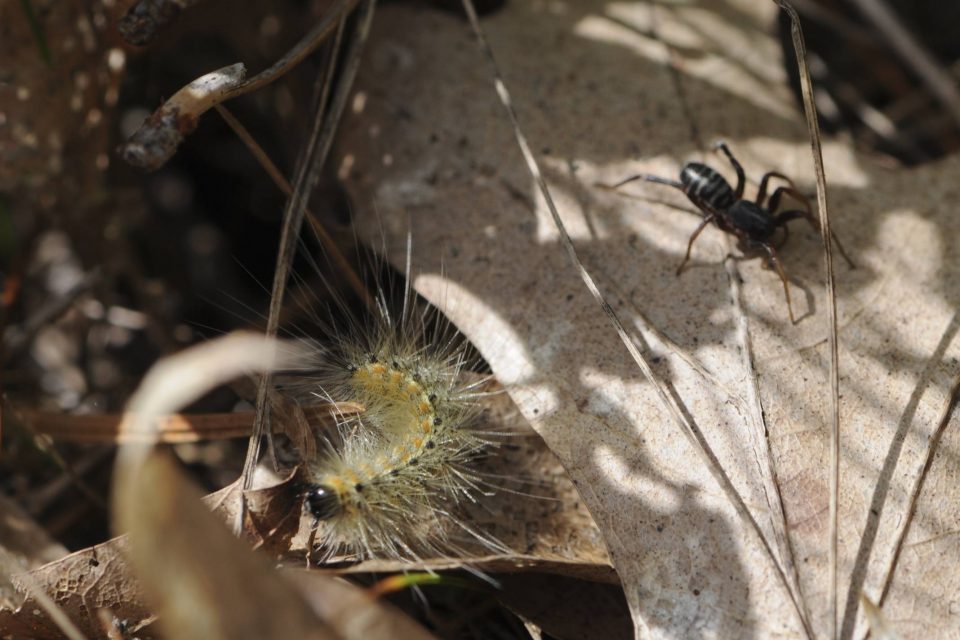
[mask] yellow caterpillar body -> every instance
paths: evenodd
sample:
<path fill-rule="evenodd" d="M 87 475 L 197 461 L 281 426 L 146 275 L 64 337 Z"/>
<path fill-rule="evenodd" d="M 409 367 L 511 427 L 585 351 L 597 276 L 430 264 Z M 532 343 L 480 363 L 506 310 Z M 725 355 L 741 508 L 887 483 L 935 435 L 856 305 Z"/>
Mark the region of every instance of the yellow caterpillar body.
<path fill-rule="evenodd" d="M 381 317 L 371 326 L 342 335 L 318 352 L 319 367 L 311 376 L 321 391 L 315 393 L 327 401 L 356 403 L 364 407 L 360 416 L 340 419 L 338 444 L 329 444 L 319 460 L 310 465 L 304 503 L 306 511 L 314 517 L 320 560 L 343 555 L 410 559 L 449 552 L 451 523 L 488 547 L 498 543 L 456 519 L 452 512 L 458 501 L 474 498 L 483 482 L 470 464 L 491 441 L 470 429 L 474 415 L 477 383 L 464 383 L 466 360 L 464 341 L 443 326 L 435 326 L 422 315 L 402 315 L 399 322 L 392 322 L 387 312 L 381 310 Z"/>

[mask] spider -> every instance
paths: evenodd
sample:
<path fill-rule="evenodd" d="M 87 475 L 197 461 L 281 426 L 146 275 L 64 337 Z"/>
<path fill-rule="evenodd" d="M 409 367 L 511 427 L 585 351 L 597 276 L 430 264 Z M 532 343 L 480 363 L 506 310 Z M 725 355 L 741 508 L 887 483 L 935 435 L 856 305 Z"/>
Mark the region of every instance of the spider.
<path fill-rule="evenodd" d="M 701 163 L 692 162 L 684 164 L 678 181 L 647 174 L 633 175 L 611 186 L 599 185 L 609 189 L 615 189 L 639 179 L 678 188 L 705 216 L 690 237 L 684 258 L 677 270 L 678 277 L 689 260 L 693 244 L 706 226 L 712 222 L 720 229 L 737 237 L 742 251 L 751 252 L 761 249 L 766 252 L 769 264 L 773 266 L 782 282 L 791 322 L 796 323 L 793 313 L 788 281 L 772 241 L 777 228 L 784 228 L 784 243 L 789 235 L 787 222 L 804 217 L 818 233 L 820 229 L 807 198 L 798 191 L 790 178 L 778 172 L 767 172 L 762 176 L 756 198 L 753 202 L 743 198 L 745 172 L 726 144 L 721 141 L 714 146 L 725 154 L 737 172 L 737 184 L 735 190 L 721 174 L 709 166 Z M 803 205 L 804 209 L 794 209 L 777 212 L 783 195 L 790 195 Z M 766 203 L 768 184 L 772 178 L 783 179 L 788 185 L 775 189 Z M 838 238 L 832 234 L 840 252 L 852 269 L 856 267 L 840 243 Z"/>

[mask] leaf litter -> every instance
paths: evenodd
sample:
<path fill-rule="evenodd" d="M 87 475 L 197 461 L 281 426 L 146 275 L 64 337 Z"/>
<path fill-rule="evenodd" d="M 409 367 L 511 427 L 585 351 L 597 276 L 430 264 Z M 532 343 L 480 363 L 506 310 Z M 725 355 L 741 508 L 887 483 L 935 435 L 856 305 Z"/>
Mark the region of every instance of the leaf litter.
<path fill-rule="evenodd" d="M 591 192 L 592 181 L 611 181 L 638 169 L 673 176 L 679 163 L 704 149 L 698 137 L 725 137 L 743 158 L 749 177 L 776 168 L 806 186 L 814 184 L 799 118 L 790 108 L 773 56 L 754 55 L 774 48 L 766 34 L 770 13 L 736 2 L 717 15 L 691 8 L 609 6 L 600 13 L 574 3 L 555 13 L 539 7 L 509 7 L 487 25 L 529 138 L 540 145 L 549 180 L 578 247 L 621 314 L 636 310 L 634 342 L 650 356 L 655 375 L 667 380 L 682 409 L 701 426 L 709 447 L 771 541 L 781 523 L 769 514 L 770 481 L 783 496 L 788 534 L 798 557 L 801 588 L 818 634 L 830 628 L 828 538 L 825 419 L 826 335 L 817 321 L 787 326 L 775 282 L 753 260 L 728 272 L 743 291 L 732 300 L 720 265 L 730 248 L 707 234 L 693 255 L 698 265 L 680 280 L 670 277 L 693 219 L 642 188 L 635 198 Z M 375 86 L 361 115 L 346 123 L 342 149 L 354 162 L 350 185 L 361 214 L 375 214 L 394 248 L 412 223 L 422 293 L 436 300 L 482 351 L 518 405 L 566 467 L 600 525 L 641 633 L 758 636 L 802 633 L 771 576 L 772 567 L 687 445 L 661 423 L 660 406 L 629 366 L 554 245 L 557 239 L 521 163 L 477 57 L 456 20 L 392 6 L 374 32 L 384 49 L 371 53 L 360 72 L 359 91 Z M 843 436 L 840 445 L 839 558 L 842 635 L 852 637 L 861 590 L 882 604 L 886 618 L 907 635 L 917 620 L 947 634 L 952 603 L 947 597 L 916 602 L 916 592 L 955 593 L 957 576 L 936 571 L 946 557 L 956 559 L 956 477 L 942 460 L 955 458 L 956 437 L 936 410 L 949 405 L 956 363 L 952 246 L 940 231 L 951 225 L 939 206 L 958 167 L 952 159 L 913 172 L 885 173 L 837 142 L 824 148 L 838 234 L 855 248 L 860 270 L 838 274 Z M 750 377 L 741 365 L 743 313 L 749 316 L 760 397 L 772 459 L 768 468 L 744 428 L 752 417 L 722 389 L 749 389 Z M 813 317 L 823 312 L 814 238 L 795 233 L 785 253 Z M 396 117 L 395 105 L 403 104 L 407 127 L 381 127 L 373 138 L 368 125 Z M 915 549 L 889 578 L 882 570 L 901 548 Z M 694 359 L 723 383 L 715 388 L 686 367 Z M 545 53 L 532 59 L 521 54 L 531 46 Z M 396 68 L 413 51 L 414 68 Z"/>

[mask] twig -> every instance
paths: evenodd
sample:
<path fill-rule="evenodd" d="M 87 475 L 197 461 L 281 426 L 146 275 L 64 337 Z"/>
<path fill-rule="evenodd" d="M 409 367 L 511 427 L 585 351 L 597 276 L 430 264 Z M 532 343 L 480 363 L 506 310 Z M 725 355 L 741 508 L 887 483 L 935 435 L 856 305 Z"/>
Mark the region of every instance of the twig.
<path fill-rule="evenodd" d="M 266 332 L 267 336 L 276 336 L 284 291 L 305 209 L 307 197 L 316 181 L 330 148 L 334 134 L 359 65 L 361 52 L 368 36 L 375 5 L 374 0 L 364 0 L 358 11 L 349 49 L 329 109 L 325 110 L 323 102 L 318 103 L 314 129 L 296 176 L 294 191 L 286 206 Z M 256 408 L 257 414 L 247 453 L 243 473 L 243 489 L 248 490 L 252 485 L 254 468 L 259 457 L 260 445 L 265 428 L 268 392 L 271 376 L 262 375 L 258 388 Z M 332 67 L 326 82 L 332 77 Z M 321 101 L 327 93 L 324 89 Z"/>
<path fill-rule="evenodd" d="M 281 77 L 298 64 L 324 42 L 331 33 L 342 23 L 361 0 L 336 0 L 335 4 L 313 29 L 282 57 L 270 67 L 233 89 L 226 99 L 230 99 L 257 90 Z"/>
<path fill-rule="evenodd" d="M 284 211 L 279 250 L 271 295 L 271 304 L 265 331 L 268 336 L 275 336 L 278 328 L 286 282 L 294 258 L 294 246 L 299 236 L 306 204 L 314 183 L 304 186 L 304 176 L 310 175 L 306 169 L 310 164 L 318 139 L 322 134 L 324 118 L 328 116 L 326 106 L 344 34 L 346 18 L 337 25 L 337 31 L 327 57 L 325 70 L 317 79 L 316 111 L 311 135 L 297 162 L 297 188 L 288 199 Z M 252 474 L 259 456 L 259 448 L 263 435 L 269 428 L 264 424 L 270 420 L 267 412 L 273 405 L 268 406 L 270 377 L 259 379 L 255 408 L 256 415 L 242 475 L 244 485 L 252 482 Z M 244 500 L 237 515 L 236 534 L 240 532 L 246 507 Z M 268 437 L 268 450 L 272 465 L 277 468 L 273 439 Z M 253 438 L 257 444 L 253 446 Z M 316 169 L 318 176 L 320 168 Z"/>
<path fill-rule="evenodd" d="M 804 112 L 807 124 L 815 170 L 817 190 L 817 200 L 824 254 L 828 316 L 828 339 L 830 354 L 830 386 L 831 418 L 829 427 L 830 435 L 830 444 L 829 565 L 828 591 L 830 618 L 830 637 L 836 638 L 838 631 L 837 574 L 838 552 L 838 506 L 840 486 L 839 470 L 840 458 L 839 367 L 836 299 L 832 244 L 833 236 L 831 231 L 827 206 L 826 178 L 824 172 L 820 133 L 809 70 L 806 63 L 806 51 L 798 14 L 786 0 L 774 0 L 791 19 L 791 31 L 798 67 L 804 104 Z"/>
<path fill-rule="evenodd" d="M 133 166 L 148 171 L 156 170 L 170 159 L 186 135 L 193 131 L 202 114 L 217 104 L 259 89 L 285 74 L 326 41 L 327 37 L 343 22 L 359 0 L 337 0 L 324 17 L 300 41 L 272 66 L 245 81 L 246 69 L 242 63 L 231 65 L 200 77 L 180 90 L 151 115 L 119 150 L 122 157 Z"/>
<path fill-rule="evenodd" d="M 214 105 L 228 98 L 228 91 L 241 83 L 246 73 L 245 67 L 241 62 L 217 70 L 200 77 L 178 91 L 147 119 L 119 150 L 124 160 L 135 167 L 148 171 L 157 170 L 173 155 L 185 136 L 195 129 L 200 116 Z"/>
<path fill-rule="evenodd" d="M 121 432 L 120 425 L 126 416 L 122 414 L 75 415 L 49 412 L 23 410 L 18 412 L 18 418 L 36 432 L 63 442 L 128 444 L 155 440 L 164 444 L 187 443 L 243 437 L 249 437 L 254 419 L 254 412 L 213 413 L 203 414 L 175 414 L 157 417 L 156 434 L 142 434 L 134 432 Z M 359 405 L 338 405 L 323 404 L 307 406 L 304 411 L 311 424 L 337 421 L 333 416 L 348 415 L 359 411 Z"/>
<path fill-rule="evenodd" d="M 606 282 L 606 288 L 616 294 L 625 304 L 629 304 L 637 319 L 636 325 L 638 330 L 649 334 L 669 352 L 677 357 L 685 363 L 706 382 L 725 395 L 737 408 L 743 414 L 749 413 L 749 408 L 744 398 L 732 388 L 721 380 L 695 356 L 659 329 L 646 315 L 620 288 L 610 277 L 601 270 L 594 268 L 594 272 L 599 272 Z"/>
<path fill-rule="evenodd" d="M 792 3 L 797 11 L 805 17 L 817 22 L 834 31 L 846 41 L 855 41 L 860 44 L 875 45 L 876 35 L 872 30 L 846 17 L 834 9 L 819 3 L 815 0 L 792 0 Z"/>
<path fill-rule="evenodd" d="M 340 272 L 347 280 L 356 295 L 364 302 L 368 309 L 375 309 L 375 303 L 368 290 L 317 217 L 310 210 L 306 208 L 305 215 L 313 230 L 322 244 L 326 253 L 335 263 Z M 289 182 L 249 132 L 225 106 L 219 104 L 214 107 L 252 154 L 277 187 L 289 198 L 294 194 Z"/>
<path fill-rule="evenodd" d="M 927 454 L 922 467 L 916 478 L 911 492 L 904 523 L 899 533 L 890 562 L 884 579 L 883 586 L 878 605 L 882 607 L 889 593 L 893 581 L 893 577 L 903 549 L 904 544 L 914 519 L 922 491 L 944 433 L 950 421 L 960 395 L 960 375 L 958 373 L 946 398 L 937 427 L 930 439 L 927 449 Z"/>

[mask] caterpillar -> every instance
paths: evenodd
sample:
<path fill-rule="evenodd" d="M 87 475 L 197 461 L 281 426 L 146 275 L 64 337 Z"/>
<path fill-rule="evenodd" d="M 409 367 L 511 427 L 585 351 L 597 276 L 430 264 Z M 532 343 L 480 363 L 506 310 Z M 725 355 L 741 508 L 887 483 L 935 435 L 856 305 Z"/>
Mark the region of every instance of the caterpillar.
<path fill-rule="evenodd" d="M 486 483 L 472 463 L 495 442 L 491 434 L 474 430 L 478 398 L 485 380 L 467 380 L 470 360 L 468 343 L 437 312 L 411 302 L 409 285 L 404 288 L 402 312 L 394 319 L 384 289 L 379 287 L 372 319 L 365 323 L 351 322 L 347 329 L 328 329 L 330 340 L 315 347 L 315 365 L 308 377 L 309 393 L 324 401 L 358 403 L 364 410 L 357 415 L 338 417 L 335 437 L 326 439 L 319 458 L 306 466 L 304 509 L 312 518 L 320 563 L 338 557 L 408 559 L 442 555 L 454 549 L 452 530 L 458 530 L 488 548 L 503 550 L 502 544 L 455 516 L 456 505 L 463 500 L 475 501 Z"/>

